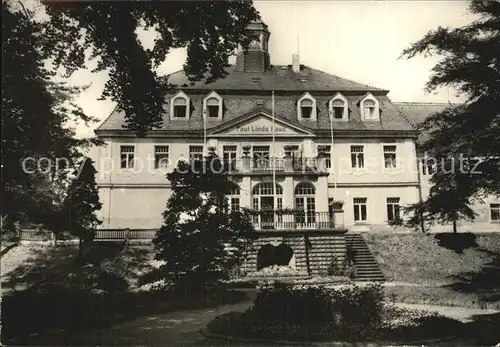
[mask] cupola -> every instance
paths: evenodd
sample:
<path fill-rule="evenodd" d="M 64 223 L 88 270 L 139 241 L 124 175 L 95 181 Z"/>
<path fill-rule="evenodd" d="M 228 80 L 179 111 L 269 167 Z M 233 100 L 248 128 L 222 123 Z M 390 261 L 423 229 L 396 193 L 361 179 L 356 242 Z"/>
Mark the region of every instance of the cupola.
<path fill-rule="evenodd" d="M 247 28 L 250 38 L 250 43 L 247 50 L 242 50 L 237 54 L 236 61 L 236 67 L 237 71 L 254 72 L 263 72 L 269 70 L 271 66 L 270 55 L 268 50 L 270 33 L 266 24 L 259 20 L 260 21 L 251 22 Z"/>

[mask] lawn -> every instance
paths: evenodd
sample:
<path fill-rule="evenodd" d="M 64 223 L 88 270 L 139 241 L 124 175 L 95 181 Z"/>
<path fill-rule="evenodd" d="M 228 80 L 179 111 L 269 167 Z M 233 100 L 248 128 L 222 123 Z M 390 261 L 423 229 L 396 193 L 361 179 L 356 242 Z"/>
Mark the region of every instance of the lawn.
<path fill-rule="evenodd" d="M 403 284 L 385 288 L 387 295 L 394 300 L 400 302 L 500 309 L 500 233 L 477 234 L 467 233 L 460 233 L 456 235 L 451 233 L 429 234 L 414 233 L 414 234 L 383 235 L 377 234 L 365 234 L 365 239 L 385 274 L 391 281 L 398 282 Z"/>

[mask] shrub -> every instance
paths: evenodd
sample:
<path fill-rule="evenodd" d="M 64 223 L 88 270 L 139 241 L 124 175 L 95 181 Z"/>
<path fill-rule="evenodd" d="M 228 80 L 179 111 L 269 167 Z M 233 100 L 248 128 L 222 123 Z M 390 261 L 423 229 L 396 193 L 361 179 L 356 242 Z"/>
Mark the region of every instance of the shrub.
<path fill-rule="evenodd" d="M 328 276 L 343 276 L 345 273 L 345 265 L 347 265 L 343 262 L 339 262 L 338 258 L 334 256 L 333 256 L 328 267 L 326 272 Z"/>
<path fill-rule="evenodd" d="M 360 338 L 374 335 L 382 327 L 382 312 L 384 305 L 383 291 L 381 285 L 372 285 L 364 287 L 353 286 L 337 290 L 324 288 L 323 286 L 298 288 L 286 283 L 276 283 L 274 287 L 264 288 L 258 295 L 254 303 L 253 308 L 257 322 L 268 325 L 279 325 L 283 327 L 291 325 L 323 325 L 347 339 Z"/>

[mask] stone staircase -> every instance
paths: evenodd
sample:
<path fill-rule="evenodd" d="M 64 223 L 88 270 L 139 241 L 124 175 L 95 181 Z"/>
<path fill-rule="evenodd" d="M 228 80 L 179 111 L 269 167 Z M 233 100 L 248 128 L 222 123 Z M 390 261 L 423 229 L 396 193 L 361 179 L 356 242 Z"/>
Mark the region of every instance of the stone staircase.
<path fill-rule="evenodd" d="M 295 258 L 295 266 L 298 271 L 305 272 L 309 269 L 311 275 L 321 275 L 325 274 L 334 258 L 338 261 L 339 267 L 343 264 L 346 248 L 344 234 L 326 234 L 328 233 L 313 235 L 301 235 L 297 233 L 279 237 L 281 236 L 262 236 L 254 240 L 252 250 L 248 255 L 247 260 L 243 266 L 243 270 L 247 272 L 252 272 L 257 270 L 257 254 L 259 249 L 266 244 L 271 243 L 276 245 L 280 243 L 286 244 L 292 248 Z"/>
<path fill-rule="evenodd" d="M 309 249 L 308 247 L 311 275 L 323 275 L 327 272 L 330 265 L 331 265 L 332 259 L 336 258 L 339 268 L 342 266 L 346 249 L 346 244 L 343 235 L 325 235 L 319 236 L 309 236 Z"/>
<path fill-rule="evenodd" d="M 356 275 L 354 279 L 357 281 L 377 281 L 382 282 L 386 280 L 375 258 L 371 252 L 362 235 L 358 233 L 346 233 L 346 245 L 354 250 L 354 264 L 356 271 Z"/>

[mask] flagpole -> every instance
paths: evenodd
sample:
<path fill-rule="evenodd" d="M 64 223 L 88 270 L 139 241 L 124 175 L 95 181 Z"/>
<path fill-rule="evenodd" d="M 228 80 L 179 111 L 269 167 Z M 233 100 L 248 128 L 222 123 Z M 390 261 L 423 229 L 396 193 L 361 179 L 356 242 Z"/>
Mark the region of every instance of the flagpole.
<path fill-rule="evenodd" d="M 204 156 L 208 156 L 207 143 L 207 113 L 205 109 L 203 112 L 204 121 L 203 119 L 204 125 Z"/>
<path fill-rule="evenodd" d="M 334 149 L 334 140 L 333 119 L 333 113 L 334 112 L 330 111 L 330 126 L 331 144 L 330 153 L 331 169 L 335 169 L 336 168 L 336 164 L 332 158 L 333 153 Z M 333 172 L 334 176 L 333 178 L 334 180 L 334 200 L 337 201 L 337 177 L 336 172 Z M 336 170 L 332 170 L 330 171 L 334 171 Z"/>
<path fill-rule="evenodd" d="M 273 196 L 274 200 L 273 204 L 275 209 L 277 208 L 276 187 L 276 172 L 275 167 L 276 163 L 275 156 L 275 106 L 274 93 L 274 89 L 272 92 L 272 139 L 273 157 L 272 161 L 273 161 L 272 167 L 273 179 Z"/>

